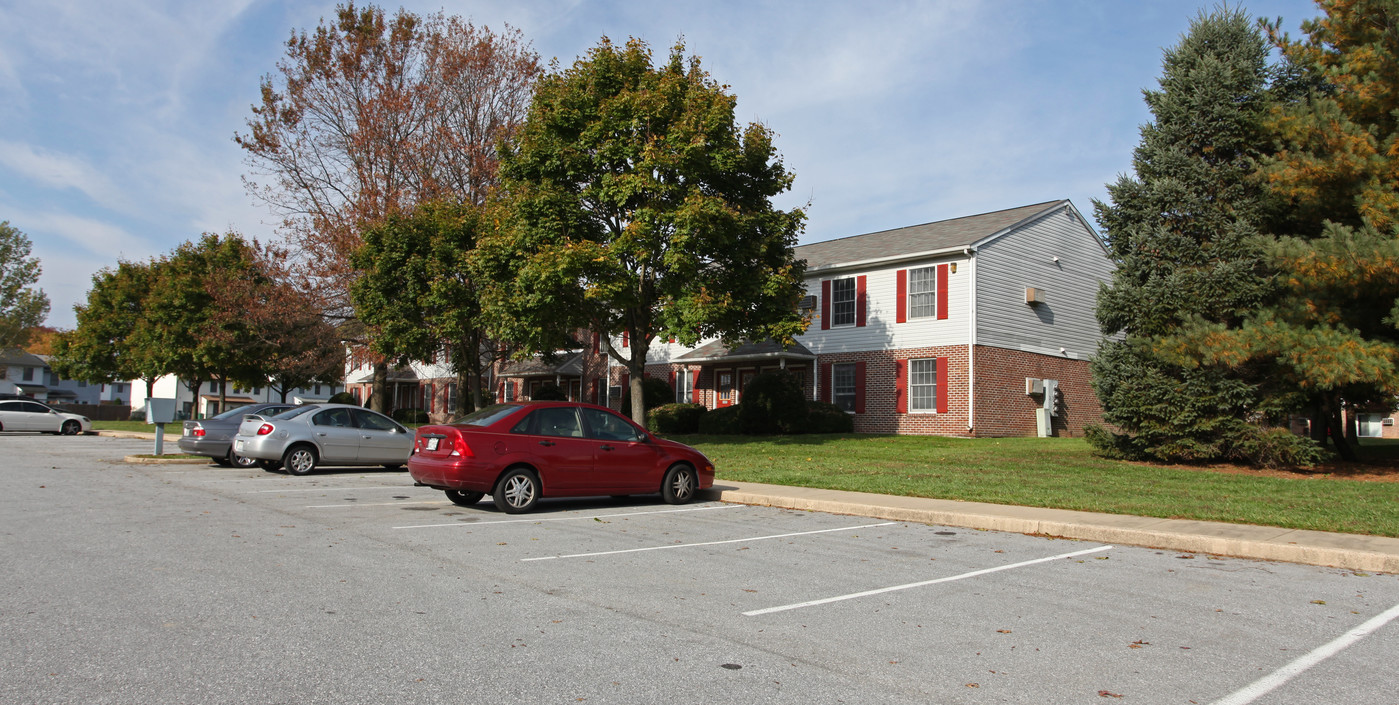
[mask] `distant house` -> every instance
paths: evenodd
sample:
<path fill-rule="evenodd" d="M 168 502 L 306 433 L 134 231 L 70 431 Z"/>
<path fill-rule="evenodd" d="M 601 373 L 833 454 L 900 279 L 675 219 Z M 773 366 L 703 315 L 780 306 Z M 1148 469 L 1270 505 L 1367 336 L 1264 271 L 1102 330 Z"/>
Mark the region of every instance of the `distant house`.
<path fill-rule="evenodd" d="M 176 398 L 177 417 L 184 419 L 213 416 L 220 412 L 219 405 L 223 382 L 213 381 L 201 384 L 197 393 L 192 393 L 186 384 L 174 375 L 165 375 L 155 381 L 151 395 L 156 398 Z M 272 387 L 260 386 L 245 388 L 229 383 L 224 397 L 228 409 L 252 403 L 281 401 L 281 394 Z M 298 388 L 289 391 L 285 400 L 295 403 L 326 402 L 329 397 L 343 389 L 339 384 L 317 384 L 305 389 Z M 139 380 L 124 384 L 130 394 L 130 406 L 133 411 L 145 409 L 146 390 L 145 383 Z"/>
<path fill-rule="evenodd" d="M 23 397 L 47 402 L 49 395 L 48 375 L 50 371 L 46 362 L 39 357 L 18 348 L 0 349 L 0 398 L 14 398 Z"/>

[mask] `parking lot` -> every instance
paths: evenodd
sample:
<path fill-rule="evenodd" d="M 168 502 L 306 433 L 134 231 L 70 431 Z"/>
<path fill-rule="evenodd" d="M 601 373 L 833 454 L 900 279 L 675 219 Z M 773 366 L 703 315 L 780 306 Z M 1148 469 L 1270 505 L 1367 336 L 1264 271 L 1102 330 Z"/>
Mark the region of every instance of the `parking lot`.
<path fill-rule="evenodd" d="M 0 628 L 7 644 L 0 665 L 0 702 L 169 703 L 587 702 L 1058 703 L 1095 702 L 1192 703 L 1394 702 L 1392 664 L 1399 651 L 1399 577 L 705 501 L 678 507 L 650 498 L 544 501 L 532 515 L 505 515 L 488 502 L 459 508 L 399 471 L 326 470 L 309 477 L 198 465 L 132 465 L 119 462 L 127 454 L 149 452 L 150 442 L 91 437 L 63 438 L 0 434 L 7 469 L 0 473 L 0 524 L 6 567 L 0 586 Z"/>

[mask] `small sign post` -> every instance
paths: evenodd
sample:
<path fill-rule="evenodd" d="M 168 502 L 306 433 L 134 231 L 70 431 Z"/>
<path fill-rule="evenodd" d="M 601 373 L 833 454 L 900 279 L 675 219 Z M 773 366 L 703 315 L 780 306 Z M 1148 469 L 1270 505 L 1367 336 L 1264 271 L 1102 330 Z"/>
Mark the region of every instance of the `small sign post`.
<path fill-rule="evenodd" d="M 163 454 L 163 446 L 164 424 L 174 422 L 175 398 L 146 398 L 146 423 L 156 425 L 154 454 L 158 456 Z"/>

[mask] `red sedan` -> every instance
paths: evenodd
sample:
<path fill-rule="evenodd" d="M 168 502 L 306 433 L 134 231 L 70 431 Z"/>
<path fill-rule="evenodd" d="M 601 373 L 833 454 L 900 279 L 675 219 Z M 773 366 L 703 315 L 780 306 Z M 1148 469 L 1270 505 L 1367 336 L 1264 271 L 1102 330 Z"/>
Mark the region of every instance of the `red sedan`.
<path fill-rule="evenodd" d="M 702 453 L 686 445 L 656 437 L 624 417 L 604 407 L 572 402 L 519 402 L 493 405 L 444 425 L 426 425 L 418 428 L 407 467 L 416 484 L 443 490 L 452 502 L 465 506 L 476 504 L 487 492 L 503 512 L 519 513 L 531 510 L 541 497 L 645 494 L 659 492 L 666 503 L 679 504 L 691 501 L 698 490 L 712 487 L 715 467 Z"/>

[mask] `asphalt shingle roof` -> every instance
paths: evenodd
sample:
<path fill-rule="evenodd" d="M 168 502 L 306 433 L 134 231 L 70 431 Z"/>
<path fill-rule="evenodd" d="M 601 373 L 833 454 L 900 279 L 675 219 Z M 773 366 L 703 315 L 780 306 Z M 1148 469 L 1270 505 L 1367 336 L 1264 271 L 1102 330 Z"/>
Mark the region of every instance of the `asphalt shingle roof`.
<path fill-rule="evenodd" d="M 809 269 L 880 258 L 968 246 L 996 233 L 1064 202 L 1060 200 L 1024 206 L 1005 210 L 825 241 L 795 247 L 796 258 L 806 260 Z"/>

